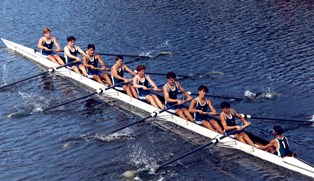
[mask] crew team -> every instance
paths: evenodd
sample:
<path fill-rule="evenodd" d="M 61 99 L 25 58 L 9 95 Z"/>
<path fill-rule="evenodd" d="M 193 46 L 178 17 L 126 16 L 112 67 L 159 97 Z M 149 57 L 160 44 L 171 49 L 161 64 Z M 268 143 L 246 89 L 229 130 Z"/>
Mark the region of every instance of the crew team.
<path fill-rule="evenodd" d="M 131 70 L 127 65 L 123 63 L 123 56 L 117 56 L 114 64 L 111 68 L 107 68 L 105 63 L 98 54 L 94 52 L 96 48 L 94 44 L 88 44 L 86 53 L 79 46 L 75 45 L 76 38 L 72 36 L 67 37 L 67 44 L 63 49 L 65 61 L 55 52 L 61 52 L 60 46 L 55 37 L 51 35 L 51 31 L 47 26 L 43 31 L 44 36 L 39 39 L 38 46 L 43 56 L 46 56 L 51 61 L 64 66 L 76 72 L 103 84 L 105 83 L 118 90 L 124 91 L 130 96 L 147 102 L 160 109 L 171 107 L 168 111 L 173 113 L 184 119 L 195 123 L 222 134 L 227 134 L 231 132 L 235 139 L 247 144 L 278 155 L 279 156 L 293 156 L 289 149 L 288 139 L 282 135 L 283 131 L 279 125 L 274 125 L 273 132 L 275 138 L 266 145 L 258 145 L 253 142 L 246 132 L 241 129 L 251 124 L 240 114 L 236 110 L 232 108 L 228 102 L 222 102 L 221 107 L 222 111 L 218 114 L 211 101 L 206 95 L 208 88 L 203 85 L 199 86 L 198 91 L 198 96 L 193 99 L 185 89 L 184 89 L 176 78 L 175 72 L 168 72 L 166 76 L 167 80 L 161 91 L 149 75 L 145 74 L 146 68 L 143 64 L 136 67 L 136 72 Z M 129 79 L 124 77 L 125 70 L 135 78 Z M 243 123 L 243 126 L 236 125 L 236 117 Z M 180 100 L 178 94 L 183 94 L 187 100 Z M 191 101 L 189 108 L 184 105 L 185 101 Z M 163 92 L 163 98 L 157 94 L 157 92 Z M 110 77 L 106 72 L 110 70 Z M 82 60 L 78 54 L 81 54 Z M 56 49 L 52 49 L 55 45 Z M 99 63 L 101 67 L 98 67 Z"/>

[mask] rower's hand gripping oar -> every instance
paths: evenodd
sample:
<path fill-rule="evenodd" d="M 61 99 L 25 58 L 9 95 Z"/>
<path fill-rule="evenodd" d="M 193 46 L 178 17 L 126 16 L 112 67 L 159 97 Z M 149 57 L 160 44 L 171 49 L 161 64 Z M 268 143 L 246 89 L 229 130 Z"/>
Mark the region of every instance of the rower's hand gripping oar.
<path fill-rule="evenodd" d="M 245 114 L 241 114 L 241 116 L 247 119 L 247 118 L 263 120 L 270 120 L 277 121 L 286 122 L 290 122 L 304 124 L 313 124 L 314 122 L 312 121 L 295 120 L 291 119 L 274 118 L 265 117 L 261 117 L 253 116 Z"/>
<path fill-rule="evenodd" d="M 69 65 L 77 62 L 75 61 L 73 62 L 72 62 L 59 66 L 52 68 L 50 68 L 46 71 L 36 75 L 23 79 L 20 80 L 16 82 L 9 84 L 5 85 L 1 87 L 0 88 L 1 89 L 17 84 L 21 82 L 26 81 L 39 76 L 44 75 L 50 72 L 54 72 L 56 70 Z"/>
<path fill-rule="evenodd" d="M 115 133 L 124 129 L 131 126 L 142 122 L 149 118 L 157 117 L 160 113 L 164 112 L 179 105 L 180 104 L 174 104 L 174 105 L 167 107 L 166 107 L 163 109 L 161 109 L 157 111 L 152 112 L 151 114 L 137 121 L 124 126 L 115 130 L 111 131 L 108 135 Z M 188 101 L 191 101 L 189 100 L 185 100 L 181 103 L 183 104 Z"/>
<path fill-rule="evenodd" d="M 84 96 L 79 98 L 62 103 L 59 104 L 48 108 L 42 110 L 42 112 L 44 112 L 55 108 L 58 107 L 74 102 L 78 100 L 84 99 L 88 97 L 92 96 L 96 94 L 100 94 L 107 90 L 111 89 L 119 85 L 121 85 L 125 83 L 126 82 L 122 82 L 120 83 L 113 85 L 115 86 L 104 88 L 106 89 L 102 89 L 102 88 L 97 90 L 97 91 Z"/>
<path fill-rule="evenodd" d="M 208 143 L 192 150 L 189 152 L 181 155 L 174 159 L 163 164 L 159 166 L 154 170 L 155 172 L 168 165 L 190 155 L 207 147 L 213 144 L 220 142 L 220 140 L 221 140 L 235 133 L 240 130 L 235 129 L 228 134 L 226 134 L 212 140 Z M 127 171 L 122 174 L 124 177 L 129 178 L 133 178 L 137 175 L 146 174 L 150 172 L 150 170 L 146 169 L 145 170 L 133 171 Z M 244 126 L 243 125 L 242 130 L 247 127 L 248 126 Z"/>

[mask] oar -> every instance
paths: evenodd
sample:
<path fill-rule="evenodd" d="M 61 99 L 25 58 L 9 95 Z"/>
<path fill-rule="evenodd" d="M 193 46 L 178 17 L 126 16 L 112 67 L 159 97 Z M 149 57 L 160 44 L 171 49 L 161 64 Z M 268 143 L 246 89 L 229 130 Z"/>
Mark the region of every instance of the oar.
<path fill-rule="evenodd" d="M 229 96 L 225 96 L 213 95 L 207 94 L 204 96 L 216 98 L 230 99 L 240 101 L 245 99 L 237 97 Z M 196 93 L 192 93 L 189 95 L 198 96 L 198 94 Z"/>
<path fill-rule="evenodd" d="M 163 51 L 165 52 L 159 52 L 157 55 L 153 56 L 137 55 L 125 54 L 121 54 L 105 53 L 96 53 L 100 55 L 112 56 L 116 56 L 120 55 L 124 57 L 139 58 L 154 59 L 160 56 L 165 55 L 171 56 L 172 54 L 171 52 L 167 52 Z"/>
<path fill-rule="evenodd" d="M 177 75 L 178 78 L 188 78 L 195 79 L 202 78 L 206 78 L 206 75 L 212 74 L 210 75 L 215 75 L 219 74 L 220 75 L 224 73 L 222 72 L 212 71 L 214 72 L 209 72 L 202 74 L 197 73 L 195 74 L 181 75 Z M 150 72 L 146 72 L 146 74 L 157 75 L 166 76 L 167 74 L 162 73 Z"/>
<path fill-rule="evenodd" d="M 156 168 L 155 171 L 157 171 L 166 166 L 171 164 L 172 163 L 177 161 L 192 154 L 205 148 L 215 143 L 216 143 L 230 135 L 231 135 L 238 131 L 236 128 L 235 130 L 231 131 L 228 135 L 226 134 L 212 140 L 208 143 L 204 145 L 194 149 L 187 153 L 181 155 L 176 158 L 161 165 Z M 131 179 L 129 178 L 133 178 L 137 175 L 141 175 L 147 173 L 149 173 L 150 170 L 146 169 L 142 170 L 136 171 L 127 171 L 122 174 L 125 177 Z M 242 129 L 243 130 L 246 126 L 243 126 Z"/>
<path fill-rule="evenodd" d="M 166 107 L 163 109 L 161 109 L 157 111 L 152 112 L 151 114 L 143 118 L 138 121 L 134 122 L 122 127 L 110 132 L 108 135 L 109 135 L 122 130 L 133 125 L 140 123 L 144 121 L 149 118 L 157 117 L 159 114 L 168 110 L 177 106 L 179 104 L 174 104 L 174 105 L 167 107 Z M 183 104 L 188 101 L 191 101 L 189 100 L 184 100 L 182 104 Z"/>
<path fill-rule="evenodd" d="M 171 56 L 173 54 L 170 52 L 162 51 L 164 52 L 159 52 L 157 55 L 153 56 L 140 55 L 124 54 L 107 53 L 97 53 L 95 54 L 110 56 L 120 56 L 118 55 L 125 57 L 138 58 L 153 59 L 154 59 L 160 56 L 165 55 Z M 47 51 L 60 52 L 64 52 L 64 50 L 59 50 L 61 51 L 51 50 L 53 49 Z"/>
<path fill-rule="evenodd" d="M 165 76 L 168 74 L 162 73 L 148 72 L 144 72 L 147 74 L 152 75 L 156 75 Z M 195 78 L 191 75 L 177 75 L 177 77 L 182 78 Z M 134 71 L 136 71 L 135 69 Z"/>
<path fill-rule="evenodd" d="M 17 84 L 21 82 L 26 81 L 33 78 L 46 74 L 50 72 L 52 72 L 56 70 L 66 66 L 77 62 L 78 61 L 73 61 L 75 62 L 71 62 L 60 66 L 58 66 L 54 68 L 50 68 L 46 71 L 42 73 L 36 75 L 23 79 L 20 80 L 16 82 L 9 84 L 5 85 L 1 87 L 0 88 L 1 89 Z"/>
<path fill-rule="evenodd" d="M 263 117 L 253 116 L 245 114 L 241 114 L 242 117 L 252 119 L 267 120 L 271 120 L 285 122 L 290 122 L 304 124 L 313 124 L 314 122 L 312 121 L 310 121 L 297 120 L 289 119 L 277 118 Z"/>
<path fill-rule="evenodd" d="M 126 82 L 123 82 L 119 83 L 111 87 L 108 87 L 104 89 L 100 89 L 95 92 L 89 94 L 75 99 L 73 100 L 68 101 L 63 103 L 61 103 L 57 105 L 44 109 L 41 111 L 43 112 L 53 109 L 57 107 L 61 107 L 60 106 L 68 104 L 79 100 L 84 99 L 88 97 L 92 96 L 96 94 L 100 94 L 107 90 L 111 89 L 119 85 L 121 85 L 125 83 Z"/>

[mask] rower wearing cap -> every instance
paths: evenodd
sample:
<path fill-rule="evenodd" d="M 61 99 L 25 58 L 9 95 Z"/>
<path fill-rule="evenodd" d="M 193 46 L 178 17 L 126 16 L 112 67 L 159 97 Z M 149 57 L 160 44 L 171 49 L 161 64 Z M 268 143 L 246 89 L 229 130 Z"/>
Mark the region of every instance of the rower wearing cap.
<path fill-rule="evenodd" d="M 215 130 L 221 134 L 223 134 L 223 130 L 222 129 L 216 120 L 212 116 L 218 115 L 218 114 L 213 105 L 210 99 L 205 97 L 206 93 L 208 93 L 208 89 L 205 85 L 200 85 L 198 89 L 198 97 L 197 97 L 191 101 L 191 103 L 189 107 L 189 112 L 193 113 L 194 117 L 195 123 L 203 126 L 211 130 L 215 131 Z"/>
<path fill-rule="evenodd" d="M 99 55 L 94 53 L 95 49 L 95 45 L 93 44 L 88 44 L 87 48 L 87 52 L 86 57 L 84 55 L 83 60 L 83 64 L 87 69 L 87 70 L 89 77 L 93 78 L 93 79 L 102 84 L 104 84 L 102 80 L 105 80 L 108 85 L 112 87 L 112 83 L 109 77 L 106 72 L 101 72 L 107 70 L 105 63 L 101 58 Z M 101 66 L 101 68 L 97 68 L 99 62 Z"/>
<path fill-rule="evenodd" d="M 187 100 L 192 100 L 192 98 L 184 89 L 176 79 L 176 74 L 173 72 L 168 72 L 166 77 L 167 77 L 168 82 L 163 86 L 163 91 L 165 100 L 165 104 L 167 108 L 168 107 L 175 105 L 173 104 L 178 104 L 178 105 L 168 110 L 169 112 L 176 113 L 180 117 L 187 120 L 194 122 L 194 120 L 192 116 L 186 107 L 183 106 L 184 101 L 182 100 L 177 99 L 177 95 L 179 90 L 186 96 Z"/>
<path fill-rule="evenodd" d="M 263 150 L 267 150 L 269 152 L 276 154 L 281 157 L 290 156 L 295 156 L 295 154 L 289 150 L 289 145 L 287 137 L 286 137 L 282 135 L 283 131 L 282 127 L 278 125 L 275 125 L 273 128 L 273 132 L 272 132 L 275 137 L 276 138 L 271 141 L 265 146 L 260 146 L 259 148 Z"/>
<path fill-rule="evenodd" d="M 256 146 L 247 134 L 243 131 L 242 132 L 243 127 L 249 126 L 251 123 L 246 120 L 246 119 L 236 112 L 236 110 L 231 108 L 230 104 L 227 102 L 222 102 L 221 105 L 222 111 L 220 114 L 220 120 L 223 127 L 227 135 L 230 131 L 237 129 L 235 130 L 237 130 L 234 134 L 234 138 L 242 142 L 250 145 L 255 147 Z M 244 126 L 240 126 L 236 125 L 235 119 L 236 117 L 240 119 L 244 124 Z"/>
<path fill-rule="evenodd" d="M 67 65 L 68 63 L 77 62 L 67 66 L 67 68 L 68 68 L 74 71 L 79 74 L 81 74 L 81 71 L 84 76 L 88 77 L 87 71 L 81 62 L 80 63 L 81 59 L 82 58 L 78 57 L 78 53 L 86 57 L 86 53 L 78 46 L 75 45 L 76 38 L 74 36 L 71 36 L 67 37 L 67 46 L 64 47 L 64 54 L 66 61 Z"/>
<path fill-rule="evenodd" d="M 145 100 L 155 107 L 162 109 L 164 108 L 164 106 L 156 94 L 151 93 L 149 86 L 149 84 L 153 87 L 152 90 L 157 92 L 161 92 L 163 90 L 161 90 L 156 86 L 155 82 L 151 79 L 149 75 L 145 74 L 146 67 L 143 65 L 138 65 L 136 69 L 137 73 L 133 80 L 133 84 L 137 91 L 139 99 L 141 100 Z"/>
<path fill-rule="evenodd" d="M 42 55 L 47 56 L 47 59 L 61 65 L 64 65 L 64 62 L 58 54 L 52 51 L 60 52 L 61 51 L 60 46 L 57 41 L 55 36 L 51 36 L 51 29 L 47 27 L 46 26 L 43 30 L 43 34 L 44 36 L 39 39 L 38 44 L 38 48 L 42 50 L 41 51 Z M 55 44 L 56 50 L 54 50 L 52 49 Z"/>
<path fill-rule="evenodd" d="M 111 68 L 111 76 L 113 85 L 118 85 L 114 87 L 119 90 L 123 90 L 130 96 L 135 98 L 139 98 L 138 97 L 137 93 L 133 85 L 128 82 L 132 81 L 124 77 L 124 71 L 130 72 L 129 73 L 133 76 L 137 75 L 127 66 L 127 65 L 123 63 L 123 57 L 120 55 L 118 55 L 115 60 L 116 62 Z M 121 83 L 124 82 L 124 83 L 122 86 Z"/>

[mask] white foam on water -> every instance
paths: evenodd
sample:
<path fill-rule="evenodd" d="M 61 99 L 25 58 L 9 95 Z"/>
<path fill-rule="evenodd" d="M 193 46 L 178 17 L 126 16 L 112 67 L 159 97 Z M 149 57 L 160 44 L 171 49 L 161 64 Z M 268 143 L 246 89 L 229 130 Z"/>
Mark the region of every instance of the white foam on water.
<path fill-rule="evenodd" d="M 131 136 L 133 135 L 133 130 L 129 128 L 126 128 L 120 131 L 109 135 L 105 135 L 97 133 L 95 136 L 95 139 L 102 140 L 100 141 L 108 142 L 120 139 L 135 139 Z"/>
<path fill-rule="evenodd" d="M 49 101 L 44 97 L 32 94 L 33 93 L 28 93 L 19 91 L 19 95 L 20 95 L 23 101 L 27 106 L 28 107 L 32 107 L 31 113 L 39 112 L 43 110 L 43 106 L 46 105 L 48 105 Z"/>
<path fill-rule="evenodd" d="M 251 99 L 256 97 L 256 94 L 250 91 L 251 90 L 246 90 L 244 93 L 244 97 L 251 98 Z"/>

